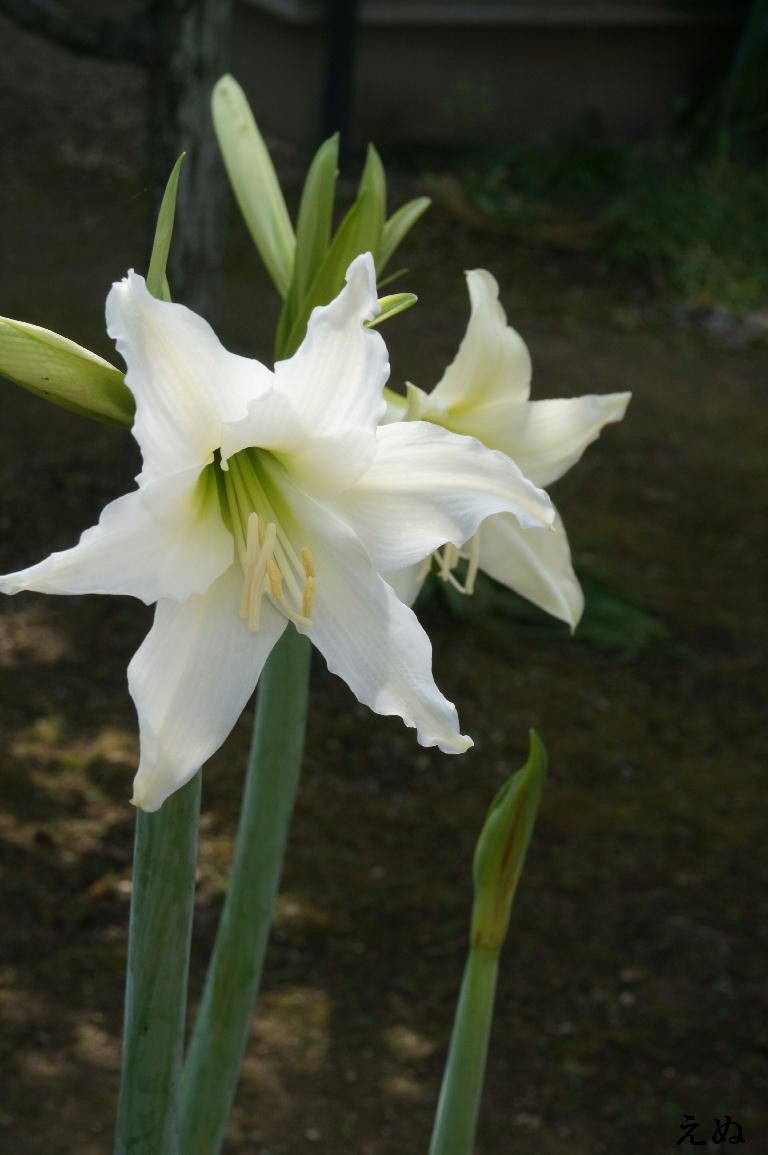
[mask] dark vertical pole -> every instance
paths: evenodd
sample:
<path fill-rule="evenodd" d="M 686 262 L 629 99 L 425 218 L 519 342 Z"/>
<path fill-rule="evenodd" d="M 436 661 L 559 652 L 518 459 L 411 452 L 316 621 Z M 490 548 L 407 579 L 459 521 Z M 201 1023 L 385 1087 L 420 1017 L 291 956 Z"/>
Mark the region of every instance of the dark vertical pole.
<path fill-rule="evenodd" d="M 326 64 L 323 139 L 338 131 L 340 135 L 340 167 L 344 167 L 348 144 L 348 134 L 353 87 L 354 65 L 359 0 L 326 0 L 327 53 Z"/>
<path fill-rule="evenodd" d="M 169 259 L 168 278 L 173 296 L 199 311 L 208 314 L 216 296 L 216 288 L 225 240 L 226 185 L 211 122 L 210 95 L 214 83 L 229 66 L 232 8 L 232 0 L 149 0 L 148 10 L 151 23 L 150 50 L 149 167 L 154 211 L 158 207 L 171 167 L 181 152 L 187 152 L 179 188 L 174 236 Z"/>

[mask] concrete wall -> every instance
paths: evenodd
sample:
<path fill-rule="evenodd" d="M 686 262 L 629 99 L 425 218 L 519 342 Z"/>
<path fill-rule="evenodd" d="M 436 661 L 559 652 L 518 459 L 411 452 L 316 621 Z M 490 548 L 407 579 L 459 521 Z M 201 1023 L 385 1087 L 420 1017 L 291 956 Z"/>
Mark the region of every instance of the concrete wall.
<path fill-rule="evenodd" d="M 442 0 L 442 4 L 407 0 L 371 0 L 362 6 L 356 58 L 356 81 L 351 123 L 352 143 L 360 144 L 372 138 L 384 146 L 429 144 L 504 143 L 536 130 L 563 128 L 584 112 L 597 112 L 609 133 L 632 137 L 654 134 L 668 127 L 680 103 L 693 95 L 722 50 L 723 41 L 733 37 L 737 7 L 724 5 L 713 11 L 703 2 L 695 6 L 663 3 L 598 4 L 575 0 L 535 4 Z M 306 0 L 242 0 L 237 8 L 234 71 L 248 92 L 265 133 L 305 148 L 316 143 L 321 130 L 325 47 L 322 6 Z"/>

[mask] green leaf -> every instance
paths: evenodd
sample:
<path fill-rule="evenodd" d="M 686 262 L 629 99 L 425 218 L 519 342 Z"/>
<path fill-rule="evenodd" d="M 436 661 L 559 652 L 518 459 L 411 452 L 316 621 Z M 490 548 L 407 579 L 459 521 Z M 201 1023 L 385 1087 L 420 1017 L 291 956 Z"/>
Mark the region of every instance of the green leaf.
<path fill-rule="evenodd" d="M 286 298 L 292 278 L 296 241 L 293 229 L 274 167 L 243 90 L 231 75 L 224 75 L 215 85 L 212 96 L 212 110 L 214 126 L 222 155 L 232 188 L 245 222 L 263 261 L 280 295 Z"/>
<path fill-rule="evenodd" d="M 367 150 L 366 161 L 358 188 L 358 198 L 364 195 L 370 195 L 371 201 L 372 231 L 370 248 L 378 269 L 378 259 L 384 226 L 386 210 L 386 175 L 379 155 L 373 144 L 369 144 Z"/>
<path fill-rule="evenodd" d="M 377 288 L 380 289 L 392 283 L 409 272 L 409 268 L 402 267 L 382 278 L 377 277 Z"/>
<path fill-rule="evenodd" d="M 415 294 L 408 292 L 403 292 L 379 298 L 380 312 L 369 321 L 364 322 L 367 327 L 372 328 L 408 309 L 414 305 L 418 299 Z"/>
<path fill-rule="evenodd" d="M 0 317 L 0 374 L 37 395 L 75 413 L 129 427 L 133 422 L 134 400 L 124 383 L 123 373 L 102 358 L 63 336 L 32 324 Z"/>
<path fill-rule="evenodd" d="M 499 951 L 506 934 L 512 904 L 535 823 L 547 769 L 546 750 L 536 732 L 532 729 L 529 733 L 529 755 L 525 766 L 511 777 L 498 792 L 490 807 L 476 847 L 473 865 L 475 896 L 472 919 L 471 942 L 473 948 Z"/>
<path fill-rule="evenodd" d="M 331 237 L 333 207 L 338 165 L 339 137 L 335 134 L 321 145 L 312 162 L 304 184 L 299 210 L 297 224 L 295 259 L 290 287 L 279 321 L 277 337 L 277 346 L 289 333 L 306 298 L 313 280 L 328 250 Z"/>
<path fill-rule="evenodd" d="M 338 168 L 339 137 L 337 133 L 320 145 L 307 174 L 302 193 L 297 222 L 295 263 L 290 295 L 294 293 L 297 305 L 306 294 L 330 244 L 335 190 Z"/>
<path fill-rule="evenodd" d="M 169 177 L 160 206 L 146 281 L 149 292 L 156 297 L 168 301 L 172 300 L 166 274 L 167 262 L 172 238 L 178 185 L 181 168 L 186 154 L 182 153 L 176 162 Z"/>
<path fill-rule="evenodd" d="M 397 210 L 386 222 L 383 227 L 382 238 L 378 256 L 377 269 L 381 273 L 404 238 L 430 205 L 432 201 L 427 197 L 419 197 L 408 202 Z"/>
<path fill-rule="evenodd" d="M 305 334 L 310 313 L 315 306 L 327 304 L 336 296 L 343 286 L 347 269 L 352 260 L 361 253 L 374 250 L 376 233 L 377 210 L 372 194 L 368 191 L 363 191 L 343 219 L 305 297 L 289 330 L 280 322 L 276 344 L 276 357 L 290 357 L 299 346 Z"/>

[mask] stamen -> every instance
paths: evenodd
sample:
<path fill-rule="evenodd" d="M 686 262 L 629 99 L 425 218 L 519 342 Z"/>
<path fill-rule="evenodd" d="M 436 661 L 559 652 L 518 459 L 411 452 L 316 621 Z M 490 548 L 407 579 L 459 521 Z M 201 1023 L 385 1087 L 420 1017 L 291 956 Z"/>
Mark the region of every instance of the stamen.
<path fill-rule="evenodd" d="M 465 581 L 465 590 L 468 596 L 474 593 L 475 582 L 479 568 L 480 548 L 480 528 L 470 540 L 470 546 L 468 556 L 468 566 Z"/>
<path fill-rule="evenodd" d="M 277 533 L 275 522 L 271 522 L 266 526 L 263 543 L 259 544 L 259 517 L 253 511 L 248 518 L 246 541 L 246 555 L 244 571 L 243 592 L 241 603 L 241 616 L 247 617 L 249 628 L 255 632 L 259 628 L 264 579 L 275 548 Z"/>
<path fill-rule="evenodd" d="M 258 515 L 253 511 L 248 518 L 246 532 L 245 555 L 243 559 L 243 566 L 244 576 L 239 614 L 243 618 L 248 618 L 250 612 L 251 602 L 252 577 L 253 569 L 257 563 L 259 547 L 258 534 Z"/>
<path fill-rule="evenodd" d="M 288 536 L 279 529 L 279 522 L 252 462 L 247 456 L 248 450 L 229 459 L 230 469 L 224 485 L 235 543 L 243 574 L 240 614 L 247 622 L 250 629 L 257 632 L 260 625 L 263 598 L 267 595 L 283 615 L 299 626 L 310 626 L 315 593 L 316 574 L 312 555 L 306 547 L 301 548 L 298 556 Z"/>
<path fill-rule="evenodd" d="M 439 566 L 440 577 L 445 581 L 450 580 L 450 575 L 451 566 L 450 562 L 449 545 L 445 544 L 441 550 L 435 551 L 435 556 Z"/>
<path fill-rule="evenodd" d="M 310 620 L 313 606 L 316 581 L 316 572 L 313 559 L 309 550 L 306 546 L 301 549 L 300 557 L 305 573 L 305 578 L 302 597 L 302 615 L 306 618 Z"/>
<path fill-rule="evenodd" d="M 283 576 L 281 570 L 273 558 L 271 558 L 267 564 L 267 574 L 269 582 L 271 596 L 280 602 L 284 599 L 283 586 Z"/>
<path fill-rule="evenodd" d="M 432 557 L 437 561 L 440 579 L 449 583 L 460 593 L 464 595 L 471 595 L 474 591 L 475 583 L 479 567 L 480 548 L 478 531 L 470 541 L 468 550 L 460 549 L 451 543 L 447 543 L 423 563 L 419 573 L 419 579 L 423 580 L 428 575 Z M 453 571 L 461 560 L 466 560 L 468 565 L 463 585 L 455 576 Z"/>

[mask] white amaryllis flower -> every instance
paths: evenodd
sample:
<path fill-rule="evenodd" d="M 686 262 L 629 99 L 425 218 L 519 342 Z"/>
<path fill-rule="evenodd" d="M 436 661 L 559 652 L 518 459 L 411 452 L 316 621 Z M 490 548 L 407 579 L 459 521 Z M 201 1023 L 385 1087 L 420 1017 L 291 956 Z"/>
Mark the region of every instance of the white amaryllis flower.
<path fill-rule="evenodd" d="M 208 324 L 185 307 L 156 300 L 133 272 L 112 288 L 107 300 L 107 327 L 127 365 L 126 382 L 137 403 L 133 431 L 144 458 L 137 489 L 111 503 L 75 547 L 0 580 L 0 591 L 128 594 L 157 605 L 153 627 L 129 665 L 128 680 L 139 718 L 141 751 L 133 802 L 153 811 L 221 745 L 251 694 L 270 651 L 289 622 L 312 641 L 360 700 L 379 713 L 400 715 L 424 744 L 459 753 L 472 744 L 459 730 L 457 713 L 432 681 L 430 642 L 411 611 L 379 574 L 413 564 L 447 541 L 462 545 L 487 515 L 506 510 L 527 526 L 548 525 L 554 517 L 547 496 L 524 479 L 513 462 L 476 442 L 425 423 L 380 426 L 389 359 L 381 335 L 362 324 L 378 311 L 373 260 L 365 253 L 349 266 L 346 286 L 332 303 L 313 312 L 305 340 L 293 357 L 268 368 L 224 350 Z"/>
<path fill-rule="evenodd" d="M 536 401 L 530 401 L 531 361 L 527 347 L 517 332 L 508 325 L 505 313 L 498 300 L 498 283 L 485 269 L 466 273 L 471 305 L 471 318 L 457 354 L 434 389 L 428 394 L 408 383 L 406 399 L 390 394 L 385 421 L 422 420 L 477 439 L 513 459 L 527 478 L 538 486 L 550 486 L 578 461 L 588 444 L 596 439 L 604 425 L 622 419 L 631 396 L 630 392 Z M 440 575 L 463 592 L 471 593 L 478 568 L 575 628 L 583 609 L 583 594 L 572 567 L 568 540 L 560 516 L 555 516 L 554 533 L 533 533 L 519 520 L 504 514 L 491 517 L 460 549 L 450 543 L 433 555 Z M 411 567 L 392 579 L 402 598 L 412 603 L 431 566 L 431 556 L 419 567 Z M 463 583 L 453 573 L 461 559 L 468 562 Z"/>

